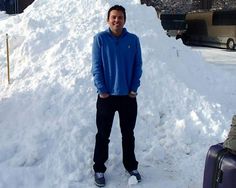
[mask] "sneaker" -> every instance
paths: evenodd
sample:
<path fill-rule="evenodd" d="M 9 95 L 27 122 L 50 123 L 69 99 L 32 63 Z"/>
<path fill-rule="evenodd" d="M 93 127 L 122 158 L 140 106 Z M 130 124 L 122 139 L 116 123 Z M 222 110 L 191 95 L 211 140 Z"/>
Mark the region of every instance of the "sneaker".
<path fill-rule="evenodd" d="M 131 171 L 129 172 L 130 176 L 135 176 L 138 182 L 141 182 L 141 177 L 140 173 L 136 170 Z"/>
<path fill-rule="evenodd" d="M 105 185 L 105 180 L 104 173 L 96 172 L 94 176 L 95 180 L 95 185 L 99 187 L 104 187 Z"/>

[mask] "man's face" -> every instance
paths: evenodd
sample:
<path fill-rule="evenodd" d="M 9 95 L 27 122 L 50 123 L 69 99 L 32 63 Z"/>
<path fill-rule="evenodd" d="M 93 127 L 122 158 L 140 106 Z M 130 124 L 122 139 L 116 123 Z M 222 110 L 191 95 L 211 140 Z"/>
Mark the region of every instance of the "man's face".
<path fill-rule="evenodd" d="M 116 35 L 120 35 L 121 34 L 125 23 L 124 16 L 123 12 L 121 11 L 116 10 L 112 10 L 110 13 L 109 17 L 107 21 L 112 32 L 113 33 Z"/>

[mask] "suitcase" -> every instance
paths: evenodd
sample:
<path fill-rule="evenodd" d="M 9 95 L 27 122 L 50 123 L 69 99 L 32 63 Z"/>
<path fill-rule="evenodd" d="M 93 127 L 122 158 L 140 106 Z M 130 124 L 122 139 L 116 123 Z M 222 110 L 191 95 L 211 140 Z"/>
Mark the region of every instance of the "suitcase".
<path fill-rule="evenodd" d="M 210 147 L 207 154 L 205 164 L 204 174 L 203 183 L 203 188 L 236 188 L 236 155 L 232 154 L 228 149 L 224 148 L 223 147 L 223 143 L 219 143 Z"/>

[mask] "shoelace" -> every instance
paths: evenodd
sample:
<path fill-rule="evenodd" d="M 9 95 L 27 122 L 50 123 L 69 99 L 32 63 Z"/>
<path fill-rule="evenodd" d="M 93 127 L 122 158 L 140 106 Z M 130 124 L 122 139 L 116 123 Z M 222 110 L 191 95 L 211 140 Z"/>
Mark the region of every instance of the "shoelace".
<path fill-rule="evenodd" d="M 138 174 L 138 171 L 136 170 L 131 171 L 132 174 Z"/>
<path fill-rule="evenodd" d="M 97 178 L 101 178 L 104 177 L 104 173 L 101 173 L 97 172 L 96 175 Z"/>

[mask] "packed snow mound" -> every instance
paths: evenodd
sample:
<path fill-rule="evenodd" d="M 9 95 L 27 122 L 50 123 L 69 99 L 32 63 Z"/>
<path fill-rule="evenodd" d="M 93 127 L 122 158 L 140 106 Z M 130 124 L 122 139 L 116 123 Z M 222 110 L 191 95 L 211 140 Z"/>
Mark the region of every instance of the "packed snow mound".
<path fill-rule="evenodd" d="M 186 187 L 197 188 L 201 187 L 203 168 L 206 151 L 211 144 L 222 141 L 225 137 L 228 129 L 229 121 L 234 110 L 235 102 L 235 90 L 232 84 L 223 83 L 235 83 L 235 78 L 219 70 L 211 65 L 206 64 L 200 54 L 193 52 L 179 41 L 167 37 L 153 8 L 140 5 L 139 1 L 83 0 L 37 0 L 21 14 L 0 19 L 0 48 L 5 49 L 5 34 L 8 33 L 10 37 L 11 84 L 7 86 L 5 70 L 1 77 L 0 94 L 0 154 L 0 187 L 16 187 L 20 185 L 25 188 L 40 187 L 93 187 L 92 164 L 94 137 L 96 132 L 95 117 L 96 90 L 93 84 L 91 72 L 91 48 L 93 37 L 96 33 L 107 28 L 106 18 L 109 7 L 115 4 L 122 4 L 127 10 L 127 22 L 125 27 L 139 36 L 141 42 L 143 58 L 143 74 L 138 96 L 139 112 L 135 131 L 136 137 L 136 152 L 140 165 L 140 171 L 144 174 L 144 183 L 136 186 L 143 187 L 160 187 L 181 188 Z M 110 151 L 110 157 L 108 163 L 108 187 L 128 187 L 128 178 L 123 172 L 120 143 L 121 137 L 119 133 L 118 119 L 116 116 L 111 136 Z M 5 50 L 0 53 L 0 61 L 5 63 Z M 5 64 L 1 63 L 1 70 L 5 69 Z"/>

